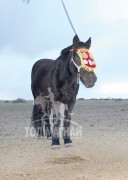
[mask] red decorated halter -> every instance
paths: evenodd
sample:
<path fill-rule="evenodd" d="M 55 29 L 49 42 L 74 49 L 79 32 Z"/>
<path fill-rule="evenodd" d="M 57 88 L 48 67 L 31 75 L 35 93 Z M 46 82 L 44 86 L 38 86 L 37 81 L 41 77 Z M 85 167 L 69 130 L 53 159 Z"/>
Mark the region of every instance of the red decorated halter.
<path fill-rule="evenodd" d="M 84 48 L 80 48 L 82 49 L 72 49 L 71 51 L 74 51 L 75 50 L 79 57 L 80 57 L 81 61 L 81 66 L 79 66 L 85 69 L 85 70 L 89 72 L 93 72 L 95 70 L 96 66 L 96 64 L 92 55 L 90 51 Z"/>

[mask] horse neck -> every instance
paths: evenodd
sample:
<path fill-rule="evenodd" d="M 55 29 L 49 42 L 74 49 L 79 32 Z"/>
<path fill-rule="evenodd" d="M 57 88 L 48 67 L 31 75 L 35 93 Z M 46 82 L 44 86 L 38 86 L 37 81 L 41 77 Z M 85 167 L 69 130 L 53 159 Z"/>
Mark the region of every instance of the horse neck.
<path fill-rule="evenodd" d="M 60 79 L 64 80 L 64 79 L 68 77 L 69 79 L 67 80 L 77 77 L 77 70 L 73 63 L 71 61 L 72 56 L 71 53 L 69 53 L 65 55 L 61 55 L 59 58 L 60 65 L 59 63 L 58 66 L 59 64 Z"/>

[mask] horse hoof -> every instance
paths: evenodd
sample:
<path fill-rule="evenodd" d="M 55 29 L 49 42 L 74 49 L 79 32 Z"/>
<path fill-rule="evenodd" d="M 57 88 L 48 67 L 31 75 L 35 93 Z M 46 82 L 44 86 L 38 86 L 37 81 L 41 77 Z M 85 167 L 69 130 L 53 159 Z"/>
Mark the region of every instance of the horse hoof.
<path fill-rule="evenodd" d="M 64 139 L 64 146 L 67 147 L 72 147 L 73 145 L 72 141 L 69 139 Z"/>
<path fill-rule="evenodd" d="M 51 135 L 47 135 L 47 139 L 52 139 L 52 135 L 50 134 Z"/>
<path fill-rule="evenodd" d="M 49 140 L 50 140 L 53 138 L 51 137 L 46 138 Z"/>
<path fill-rule="evenodd" d="M 44 136 L 43 136 L 39 134 L 35 136 L 37 137 L 35 138 L 40 139 L 44 139 Z"/>
<path fill-rule="evenodd" d="M 52 145 L 52 147 L 51 145 L 52 149 L 56 150 L 59 149 L 60 149 L 60 145 Z"/>
<path fill-rule="evenodd" d="M 67 143 L 63 145 L 66 147 L 73 147 L 73 143 Z"/>
<path fill-rule="evenodd" d="M 59 149 L 60 147 L 60 143 L 58 138 L 56 139 L 52 139 L 52 144 L 51 145 L 52 149 Z"/>

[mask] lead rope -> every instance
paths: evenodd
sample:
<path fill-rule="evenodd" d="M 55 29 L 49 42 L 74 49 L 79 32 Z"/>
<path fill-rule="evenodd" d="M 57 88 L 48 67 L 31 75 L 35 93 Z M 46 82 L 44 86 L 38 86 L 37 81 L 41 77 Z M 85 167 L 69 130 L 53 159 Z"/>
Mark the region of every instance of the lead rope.
<path fill-rule="evenodd" d="M 72 22 L 70 18 L 67 10 L 63 0 L 61 0 L 63 7 L 65 11 L 67 17 L 72 28 L 75 34 L 77 34 L 74 27 Z"/>
<path fill-rule="evenodd" d="M 72 28 L 76 36 L 76 34 L 77 34 L 74 27 L 69 15 L 66 7 L 63 0 L 61 0 L 63 7 L 67 17 Z M 22 0 L 25 1 L 28 3 L 31 1 L 29 0 Z"/>

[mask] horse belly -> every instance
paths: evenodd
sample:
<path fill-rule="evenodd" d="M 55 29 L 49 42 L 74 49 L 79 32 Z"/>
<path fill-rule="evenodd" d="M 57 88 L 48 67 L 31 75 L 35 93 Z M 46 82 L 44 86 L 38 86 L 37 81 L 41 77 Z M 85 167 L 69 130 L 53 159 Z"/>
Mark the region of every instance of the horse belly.
<path fill-rule="evenodd" d="M 47 83 L 48 75 L 51 65 L 54 62 L 51 60 L 40 60 L 36 62 L 33 67 L 32 71 L 31 86 L 32 92 L 34 96 L 34 98 L 40 95 L 40 93 L 46 94 L 47 96 Z"/>

